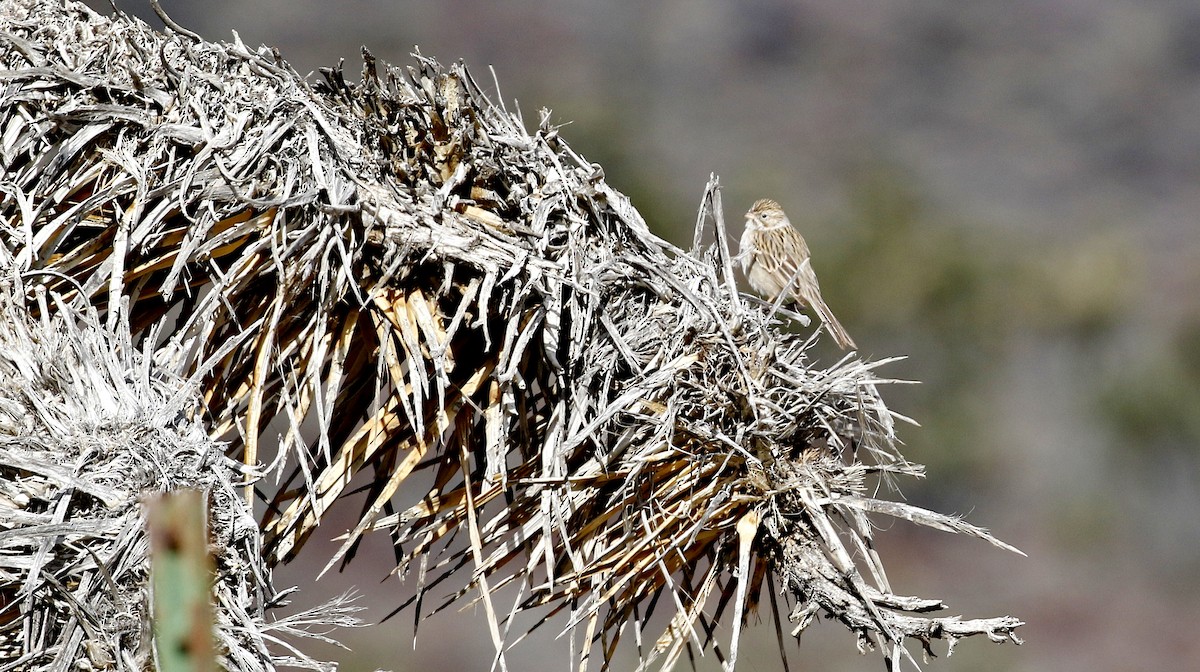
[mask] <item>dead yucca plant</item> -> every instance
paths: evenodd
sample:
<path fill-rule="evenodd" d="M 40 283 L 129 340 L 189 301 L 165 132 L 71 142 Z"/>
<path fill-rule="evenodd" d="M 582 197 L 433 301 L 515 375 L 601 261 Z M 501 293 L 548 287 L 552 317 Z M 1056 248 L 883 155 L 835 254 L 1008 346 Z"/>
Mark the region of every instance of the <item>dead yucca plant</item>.
<path fill-rule="evenodd" d="M 185 487 L 205 490 L 210 510 L 210 548 L 215 560 L 213 599 L 219 606 L 216 631 L 221 668 L 238 672 L 269 670 L 281 665 L 317 670 L 332 668 L 281 642 L 282 635 L 328 638 L 305 630 L 356 624 L 344 599 L 289 618 L 272 618 L 266 611 L 284 596 L 274 590 L 253 514 L 239 496 L 235 485 L 245 477 L 239 464 L 228 459 L 203 426 L 196 386 L 164 367 L 152 365 L 153 353 L 134 345 L 122 315 L 106 326 L 91 306 L 73 305 L 43 291 L 37 271 L 23 279 L 0 247 L 0 670 L 140 670 L 156 668 L 149 621 L 149 549 L 143 499 Z"/>
<path fill-rule="evenodd" d="M 893 595 L 873 546 L 869 515 L 889 515 L 999 541 L 954 518 L 865 495 L 880 476 L 920 473 L 896 452 L 892 416 L 879 397 L 872 364 L 849 358 L 828 369 L 814 368 L 805 339 L 784 331 L 771 311 L 741 298 L 734 283 L 716 184 L 707 189 L 692 252 L 684 253 L 651 234 L 629 200 L 606 185 L 601 170 L 569 149 L 543 114 L 536 132 L 487 98 L 463 66 L 446 69 L 418 55 L 415 69 L 380 69 L 368 54 L 361 84 L 350 84 L 336 68 L 311 87 L 272 52 L 154 32 L 130 18 L 104 19 L 76 5 L 8 2 L 3 15 L 7 92 L 0 110 L 4 187 L 2 238 L 22 269 L 44 269 L 47 288 L 100 307 L 129 303 L 133 331 L 157 348 L 159 361 L 201 379 L 211 436 L 228 439 L 246 465 L 270 458 L 283 478 L 271 491 L 263 527 L 272 558 L 290 557 L 360 473 L 366 480 L 363 514 L 329 565 L 347 558 L 370 529 L 392 533 L 402 570 L 416 569 L 418 612 L 432 587 L 471 571 L 436 609 L 474 592 L 485 608 L 501 666 L 512 614 L 536 606 L 582 633 L 581 662 L 598 642 L 606 663 L 629 627 L 638 634 L 662 611 L 666 630 L 641 657 L 671 667 L 687 646 L 714 647 L 732 668 L 744 614 L 766 598 L 803 630 L 819 612 L 829 614 L 899 664 L 904 638 L 956 640 L 973 633 L 1013 641 L 1017 619 L 929 619 L 908 614 L 939 609 L 940 602 Z M 711 637 L 721 620 L 733 624 L 732 644 L 722 652 Z M 405 503 L 398 492 L 421 471 L 420 498 Z M 516 604 L 500 612 L 492 594 L 502 587 L 516 592 Z M 281 417 L 285 430 L 260 451 L 266 424 Z"/>

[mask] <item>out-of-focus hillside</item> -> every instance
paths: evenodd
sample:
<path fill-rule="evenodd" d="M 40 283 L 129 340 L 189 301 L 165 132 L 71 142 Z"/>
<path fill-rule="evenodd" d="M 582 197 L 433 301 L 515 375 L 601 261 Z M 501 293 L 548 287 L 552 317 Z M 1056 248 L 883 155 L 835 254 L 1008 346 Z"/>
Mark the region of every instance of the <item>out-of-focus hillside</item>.
<path fill-rule="evenodd" d="M 604 166 L 609 181 L 627 193 L 660 235 L 686 245 L 707 174 L 721 175 L 728 217 L 735 221 L 755 197 L 780 200 L 810 241 L 826 298 L 867 355 L 911 354 L 886 373 L 923 382 L 885 391 L 895 407 L 924 425 L 903 430 L 910 457 L 929 466 L 928 480 L 903 486 L 912 502 L 961 513 L 1030 553 L 1026 560 L 978 543 L 894 525 L 880 539 L 900 592 L 942 597 L 967 617 L 1009 613 L 1027 619 L 1021 648 L 969 641 L 930 670 L 1111 670 L 1200 668 L 1200 645 L 1192 633 L 1200 591 L 1200 358 L 1200 7 L 1191 3 L 1045 0 L 875 3 L 836 0 L 656 3 L 551 2 L 329 3 L 304 0 L 162 2 L 174 19 L 210 39 L 227 39 L 234 28 L 248 44 L 272 43 L 301 73 L 345 59 L 354 73 L 362 44 L 383 60 L 404 64 L 413 45 L 444 62 L 462 58 L 482 77 L 493 63 L 506 100 L 517 99 L 531 124 L 539 107 L 551 107 L 573 147 Z M 343 655 L 344 669 L 488 669 L 492 652 L 483 621 L 469 613 L 425 621 L 416 652 L 412 651 L 410 612 L 379 626 L 345 636 L 357 652 Z M 289 566 L 283 581 L 305 582 L 304 601 L 357 583 L 380 618 L 400 602 L 405 589 L 385 579 L 391 556 L 382 537 L 347 573 L 308 587 L 315 567 Z M 875 670 L 878 661 L 859 657 L 841 626 L 825 623 L 788 654 L 794 669 Z M 566 669 L 567 645 L 538 639 L 512 653 L 523 669 Z M 781 670 L 770 626 L 755 628 L 744 670 Z M 157 22 L 140 0 L 120 0 L 121 7 Z M 304 555 L 323 565 L 318 538 Z"/>

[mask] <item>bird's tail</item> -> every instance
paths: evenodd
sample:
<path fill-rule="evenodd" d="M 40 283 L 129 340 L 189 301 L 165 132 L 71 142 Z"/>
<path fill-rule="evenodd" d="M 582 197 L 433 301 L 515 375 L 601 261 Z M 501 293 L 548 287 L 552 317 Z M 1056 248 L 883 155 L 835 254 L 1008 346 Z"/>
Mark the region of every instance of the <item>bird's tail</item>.
<path fill-rule="evenodd" d="M 857 346 L 853 340 L 825 303 L 820 297 L 813 297 L 817 299 L 811 302 L 814 311 L 818 314 L 826 329 L 842 349 L 857 349 Z"/>

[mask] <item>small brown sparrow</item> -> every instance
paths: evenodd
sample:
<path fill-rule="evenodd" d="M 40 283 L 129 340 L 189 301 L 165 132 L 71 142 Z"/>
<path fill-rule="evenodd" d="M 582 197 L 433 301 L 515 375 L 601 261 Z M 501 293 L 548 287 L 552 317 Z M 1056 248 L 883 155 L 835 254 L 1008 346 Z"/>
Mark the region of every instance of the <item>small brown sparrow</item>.
<path fill-rule="evenodd" d="M 773 200 L 763 199 L 756 202 L 746 214 L 747 225 L 740 241 L 741 266 L 752 288 L 772 302 L 790 285 L 789 293 L 784 302 L 808 307 L 818 314 L 827 330 L 842 349 L 857 347 L 854 342 L 822 299 L 818 281 L 811 264 L 810 251 L 802 235 L 792 225 L 779 204 Z"/>

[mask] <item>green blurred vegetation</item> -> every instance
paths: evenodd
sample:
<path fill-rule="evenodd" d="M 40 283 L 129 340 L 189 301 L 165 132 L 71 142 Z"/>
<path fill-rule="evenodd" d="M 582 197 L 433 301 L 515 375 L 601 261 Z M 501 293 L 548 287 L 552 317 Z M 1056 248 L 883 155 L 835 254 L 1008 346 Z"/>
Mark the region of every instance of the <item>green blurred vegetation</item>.
<path fill-rule="evenodd" d="M 1150 453 L 1167 450 L 1181 450 L 1193 453 L 1200 452 L 1200 321 L 1184 325 L 1160 347 L 1150 347 L 1109 372 L 1098 394 L 1098 408 L 1101 416 L 1114 428 L 1121 443 L 1127 446 L 1132 463 Z"/>
<path fill-rule="evenodd" d="M 630 133 L 638 121 L 623 111 L 624 107 L 581 104 L 560 106 L 553 111 L 552 120 L 571 120 L 562 132 L 573 148 L 589 161 L 603 167 L 606 182 L 614 188 L 629 197 L 652 231 L 667 240 L 686 249 L 690 245 L 696 212 L 704 185 L 697 186 L 695 203 L 685 203 L 665 195 L 661 184 L 650 170 L 649 164 L 639 160 L 640 154 Z M 668 227 L 666 223 L 676 223 L 676 227 Z"/>
<path fill-rule="evenodd" d="M 865 356 L 909 355 L 909 359 L 880 371 L 885 376 L 921 381 L 919 385 L 898 386 L 885 392 L 894 409 L 921 422 L 922 427 L 901 430 L 912 458 L 929 465 L 929 480 L 904 487 L 955 511 L 979 504 L 979 488 L 1002 488 L 1003 471 L 994 469 L 1007 452 L 989 423 L 996 422 L 994 385 L 1011 361 L 1028 344 L 1082 351 L 1113 335 L 1136 296 L 1137 258 L 1128 239 L 1114 231 L 1099 230 L 1065 244 L 984 221 L 963 221 L 931 205 L 909 171 L 882 163 L 861 168 L 851 179 L 847 214 L 842 222 L 800 222 L 804 230 L 846 232 L 840 239 L 823 242 L 817 263 L 825 296 L 864 347 Z"/>

